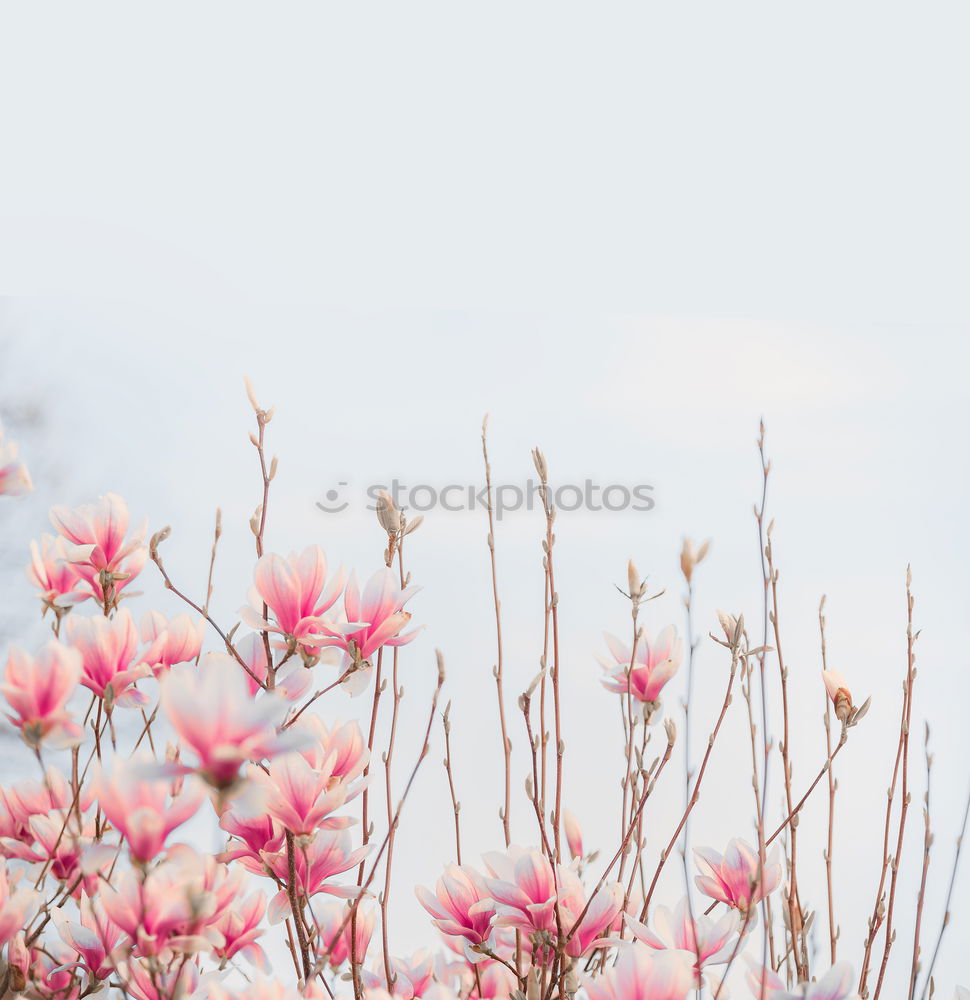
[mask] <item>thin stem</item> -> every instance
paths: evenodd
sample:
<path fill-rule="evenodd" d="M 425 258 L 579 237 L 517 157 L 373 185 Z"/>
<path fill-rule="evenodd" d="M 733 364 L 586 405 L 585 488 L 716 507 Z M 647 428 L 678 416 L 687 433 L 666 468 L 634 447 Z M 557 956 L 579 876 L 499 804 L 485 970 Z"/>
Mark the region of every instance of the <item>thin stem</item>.
<path fill-rule="evenodd" d="M 501 612 L 501 603 L 498 590 L 492 493 L 491 468 L 487 446 L 487 428 L 488 418 L 487 414 L 482 423 L 482 446 L 486 483 L 486 501 L 489 527 L 487 542 L 489 548 L 493 601 L 495 616 L 497 659 L 493 672 L 495 680 L 504 763 L 504 805 L 501 817 L 506 848 L 511 845 L 510 818 L 511 790 L 511 742 L 508 735 L 503 684 L 503 646 Z M 452 777 L 449 770 L 449 782 Z"/>

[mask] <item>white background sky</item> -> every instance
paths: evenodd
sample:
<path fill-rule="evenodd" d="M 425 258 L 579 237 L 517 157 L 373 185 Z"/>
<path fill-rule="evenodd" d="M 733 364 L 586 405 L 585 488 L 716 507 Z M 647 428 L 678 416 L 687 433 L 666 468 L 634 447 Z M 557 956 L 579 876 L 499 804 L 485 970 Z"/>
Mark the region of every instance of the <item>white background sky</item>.
<path fill-rule="evenodd" d="M 280 458 L 267 541 L 279 552 L 312 542 L 364 575 L 380 562 L 381 539 L 369 513 L 323 516 L 313 503 L 341 480 L 354 490 L 391 476 L 438 484 L 478 480 L 480 417 L 491 411 L 495 478 L 518 483 L 531 474 L 530 447 L 541 443 L 556 479 L 652 483 L 657 507 L 647 514 L 563 513 L 558 524 L 567 743 L 567 804 L 603 848 L 616 823 L 600 804 L 621 760 L 612 701 L 597 685 L 601 630 L 624 631 L 628 611 L 615 591 L 631 555 L 667 596 L 648 608 L 650 628 L 681 620 L 676 556 L 683 534 L 714 541 L 698 579 L 700 622 L 711 626 L 716 606 L 758 617 L 759 570 L 751 507 L 760 485 L 754 438 L 762 414 L 775 467 L 771 496 L 802 781 L 822 760 L 816 607 L 827 593 L 831 660 L 874 707 L 841 759 L 843 834 L 836 857 L 844 955 L 857 962 L 872 896 L 905 650 L 903 580 L 913 563 L 921 642 L 916 714 L 933 719 L 936 840 L 929 911 L 935 925 L 967 780 L 965 512 L 970 481 L 961 432 L 966 420 L 968 153 L 963 121 L 965 13 L 955 5 L 682 6 L 675 9 L 411 6 L 366 9 L 204 4 L 147 11 L 123 5 L 8 9 L 0 37 L 3 155 L 0 159 L 0 280 L 10 297 L 0 313 L 0 411 L 21 434 L 39 486 L 9 523 L 37 535 L 50 502 L 79 503 L 109 489 L 126 495 L 136 516 L 175 526 L 168 562 L 189 589 L 202 589 L 213 508 L 227 516 L 215 607 L 231 623 L 252 575 L 247 519 L 258 498 L 242 375 L 278 410 L 270 445 Z M 412 545 L 415 620 L 429 626 L 404 657 L 408 733 L 397 773 L 413 755 L 437 645 L 447 654 L 468 855 L 499 845 L 487 553 L 480 513 L 431 514 Z M 541 644 L 540 516 L 516 513 L 498 533 L 511 697 L 533 676 Z M 399 843 L 395 951 L 417 947 L 426 937 L 409 883 L 431 883 L 451 841 L 444 775 L 435 752 L 422 775 Z M 737 702 L 694 826 L 700 844 L 750 830 L 742 702 Z M 714 718 L 724 676 L 724 657 L 702 644 L 697 719 Z M 959 910 L 938 970 L 947 990 L 959 974 L 960 939 L 970 933 L 970 909 Z M 678 786 L 654 805 L 658 845 L 675 820 Z M 802 896 L 823 904 L 820 857 L 807 858 Z M 922 831 L 915 786 L 908 875 L 914 877 Z M 893 974 L 906 974 L 911 930 L 902 920 Z M 327 710 L 346 717 L 364 708 L 339 698 Z M 911 911 L 916 886 L 904 876 L 901 905 Z M 534 838 L 520 803 L 516 839 Z M 802 826 L 820 829 L 821 799 Z M 174 611 L 146 571 L 146 590 Z"/>

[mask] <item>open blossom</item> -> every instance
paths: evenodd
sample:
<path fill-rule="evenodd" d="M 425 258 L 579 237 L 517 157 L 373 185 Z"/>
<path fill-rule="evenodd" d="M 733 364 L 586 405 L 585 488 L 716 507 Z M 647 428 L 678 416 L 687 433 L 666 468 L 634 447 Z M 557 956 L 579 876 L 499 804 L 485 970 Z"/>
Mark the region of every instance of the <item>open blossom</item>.
<path fill-rule="evenodd" d="M 257 942 L 263 931 L 260 925 L 266 909 L 266 898 L 260 893 L 254 893 L 241 900 L 236 900 L 231 907 L 227 907 L 219 917 L 212 923 L 212 927 L 221 934 L 222 941 L 215 944 L 213 952 L 221 960 L 228 961 L 237 955 L 242 957 L 261 970 L 266 971 L 268 963 L 262 948 Z"/>
<path fill-rule="evenodd" d="M 0 946 L 12 940 L 29 922 L 41 901 L 41 895 L 26 884 L 19 885 L 16 877 L 12 878 L 5 863 L 0 865 Z"/>
<path fill-rule="evenodd" d="M 470 866 L 449 865 L 437 882 L 435 894 L 422 886 L 416 886 L 415 892 L 422 905 L 433 917 L 432 924 L 446 936 L 460 937 L 474 946 L 488 941 L 492 919 L 495 914 L 496 905 L 490 894 L 483 877 Z"/>
<path fill-rule="evenodd" d="M 16 858 L 45 866 L 57 880 L 72 883 L 81 875 L 86 890 L 96 883 L 98 872 L 113 859 L 115 851 L 106 844 L 99 844 L 95 842 L 96 829 L 93 819 L 84 817 L 80 829 L 74 822 L 65 826 L 63 811 L 56 809 L 46 814 L 34 814 L 29 821 L 31 839 L 22 841 L 5 839 L 2 843 L 3 852 L 7 857 Z"/>
<path fill-rule="evenodd" d="M 176 664 L 194 661 L 200 654 L 204 633 L 205 623 L 203 619 L 194 619 L 186 614 L 176 616 L 170 620 L 158 611 L 148 611 L 142 618 L 140 631 L 141 639 L 148 647 L 141 657 L 142 662 L 148 665 L 157 677 Z"/>
<path fill-rule="evenodd" d="M 169 1000 L 174 997 L 186 1000 L 201 1000 L 210 994 L 199 989 L 201 977 L 198 969 L 194 964 L 178 962 L 171 969 L 158 969 L 158 963 L 143 962 L 133 959 L 119 964 L 119 977 L 125 984 L 125 992 L 136 1000 Z"/>
<path fill-rule="evenodd" d="M 49 767 L 44 775 L 43 780 L 25 779 L 4 788 L 0 787 L 0 837 L 31 843 L 34 838 L 30 828 L 30 817 L 38 815 L 46 815 L 53 810 L 65 809 L 75 801 L 73 794 L 63 773 L 57 767 Z M 89 789 L 83 785 L 78 803 L 82 812 L 86 811 L 92 797 Z"/>
<path fill-rule="evenodd" d="M 33 488 L 30 476 L 25 464 L 18 457 L 18 449 L 16 443 L 3 443 L 3 428 L 0 424 L 0 495 L 21 496 L 30 492 Z"/>
<path fill-rule="evenodd" d="M 350 837 L 346 830 L 321 830 L 309 843 L 296 851 L 295 863 L 296 879 L 295 887 L 298 897 L 311 897 L 319 893 L 345 898 L 356 897 L 361 891 L 356 884 L 339 885 L 334 878 L 357 866 L 369 854 L 370 844 L 352 850 Z M 263 855 L 266 865 L 281 883 L 286 884 L 289 879 L 287 851 L 283 849 L 275 853 Z M 271 922 L 279 922 L 289 913 L 289 901 L 285 890 L 281 890 L 271 902 L 268 913 Z"/>
<path fill-rule="evenodd" d="M 498 905 L 495 926 L 515 928 L 528 935 L 538 931 L 557 932 L 560 925 L 570 937 L 566 950 L 571 957 L 579 957 L 598 944 L 622 908 L 624 892 L 622 885 L 615 883 L 603 886 L 588 904 L 583 885 L 573 869 L 562 865 L 556 867 L 538 850 L 512 847 L 505 854 L 493 853 L 485 855 L 485 860 L 492 877 L 485 880 L 490 895 Z M 576 924 L 584 910 L 582 921 Z"/>
<path fill-rule="evenodd" d="M 857 1000 L 858 996 L 854 988 L 855 980 L 851 965 L 846 962 L 838 962 L 816 981 L 801 983 L 792 990 L 788 990 L 780 976 L 772 970 L 755 965 L 749 958 L 748 984 L 755 998 L 764 996 L 765 1000 Z"/>
<path fill-rule="evenodd" d="M 320 646 L 332 646 L 344 650 L 342 669 L 346 671 L 354 663 L 358 668 L 344 681 L 344 687 L 352 694 L 359 694 L 369 682 L 371 657 L 383 646 L 401 646 L 413 641 L 419 630 L 401 634 L 411 618 L 410 613 L 403 610 L 405 605 L 420 588 L 411 586 L 402 589 L 394 572 L 389 567 L 382 567 L 369 579 L 361 593 L 354 574 L 348 582 L 344 594 L 344 609 L 347 621 L 358 625 L 331 627 L 315 642 Z"/>
<path fill-rule="evenodd" d="M 110 956 L 122 937 L 122 930 L 108 918 L 96 897 L 93 901 L 85 896 L 80 899 L 80 922 L 69 920 L 63 909 L 57 908 L 52 911 L 52 919 L 63 941 L 77 953 L 77 959 L 93 978 L 99 981 L 107 979 L 114 969 Z"/>
<path fill-rule="evenodd" d="M 675 625 L 665 627 L 654 640 L 644 631 L 636 643 L 635 651 L 615 637 L 606 632 L 605 637 L 612 659 L 597 657 L 607 674 L 602 679 L 605 687 L 611 691 L 624 694 L 628 692 L 641 703 L 648 704 L 656 703 L 664 686 L 676 673 L 681 663 L 683 652 L 683 642 L 678 638 Z"/>
<path fill-rule="evenodd" d="M 167 852 L 164 860 L 143 875 L 133 868 L 116 874 L 111 883 L 103 882 L 99 891 L 105 915 L 132 939 L 136 954 L 153 957 L 171 949 L 187 954 L 210 950 L 224 938 L 214 925 L 233 903 L 240 890 L 245 873 L 241 870 L 231 874 L 212 857 L 203 858 L 186 845 L 176 845 Z"/>
<path fill-rule="evenodd" d="M 349 913 L 347 904 L 335 901 L 313 908 L 320 931 L 320 939 L 318 950 L 321 959 L 329 953 L 328 964 L 335 970 L 351 958 L 352 949 L 358 963 L 362 963 L 366 958 L 376 921 L 376 910 L 372 907 L 358 906 L 355 920 L 348 919 Z M 352 924 L 356 924 L 356 936 L 352 935 Z"/>
<path fill-rule="evenodd" d="M 322 627 L 322 616 L 333 606 L 343 589 L 344 575 L 341 570 L 328 584 L 326 556 L 320 546 L 311 546 L 298 553 L 290 553 L 286 558 L 274 553 L 266 554 L 259 559 L 254 570 L 254 587 L 249 596 L 250 604 L 239 610 L 245 622 L 257 630 L 279 633 L 287 639 L 301 643 L 309 637 L 320 634 Z M 263 605 L 268 616 L 264 616 Z"/>
<path fill-rule="evenodd" d="M 39 547 L 36 541 L 30 541 L 31 559 L 25 570 L 29 582 L 36 587 L 38 596 L 43 603 L 45 611 L 49 608 L 62 612 L 90 597 L 90 591 L 84 588 L 82 579 L 75 565 L 69 561 L 68 547 L 64 537 L 43 533 Z"/>
<path fill-rule="evenodd" d="M 38 747 L 45 738 L 52 737 L 60 741 L 76 741 L 81 735 L 81 729 L 72 719 L 65 706 L 81 681 L 82 659 L 78 651 L 53 640 L 45 644 L 34 658 L 14 647 L 10 650 L 2 683 L 0 688 L 12 711 L 7 713 L 9 719 L 18 728 L 29 746 Z"/>
<path fill-rule="evenodd" d="M 286 701 L 272 692 L 263 692 L 255 699 L 251 696 L 242 667 L 226 654 L 209 653 L 197 667 L 187 664 L 173 667 L 161 680 L 161 704 L 163 709 L 185 746 L 195 753 L 198 762 L 192 767 L 181 766 L 183 772 L 195 770 L 216 788 L 226 789 L 236 783 L 241 766 L 246 762 L 270 758 L 293 747 L 294 740 L 276 731 L 286 712 Z"/>
<path fill-rule="evenodd" d="M 336 724 L 329 729 L 320 717 L 306 713 L 292 727 L 305 741 L 305 746 L 298 751 L 314 768 L 321 769 L 325 767 L 330 769 L 332 782 L 350 783 L 361 775 L 369 762 L 370 754 L 360 726 L 356 721 Z M 352 798 L 362 786 L 348 792 L 348 798 Z"/>
<path fill-rule="evenodd" d="M 253 874 L 265 875 L 264 853 L 273 854 L 281 851 L 285 837 L 285 831 L 277 821 L 262 810 L 246 809 L 245 804 L 236 799 L 220 815 L 220 826 L 230 837 L 226 850 L 220 857 L 224 862 L 238 861 Z"/>
<path fill-rule="evenodd" d="M 429 989 L 433 985 L 434 967 L 433 956 L 429 950 L 423 949 L 407 959 L 392 957 L 390 963 L 390 969 L 393 982 L 388 986 L 386 979 L 386 971 L 383 961 L 376 962 L 373 971 L 362 970 L 363 982 L 368 991 L 375 990 L 389 992 L 392 997 L 408 1000 L 430 996 Z"/>
<path fill-rule="evenodd" d="M 673 950 L 654 951 L 641 944 L 634 944 L 621 950 L 615 964 L 607 972 L 596 978 L 584 978 L 583 982 L 590 1000 L 685 1000 L 695 984 L 693 963 L 697 959 L 686 952 Z"/>
<path fill-rule="evenodd" d="M 111 619 L 100 616 L 85 618 L 71 618 L 67 624 L 67 636 L 71 645 L 81 653 L 83 664 L 81 683 L 99 697 L 108 700 L 109 707 L 115 704 L 125 707 L 146 705 L 149 697 L 132 686 L 138 679 L 150 675 L 150 668 L 141 662 L 137 656 L 139 643 L 137 629 L 130 613 L 124 608 Z"/>
<path fill-rule="evenodd" d="M 161 852 L 170 833 L 194 815 L 204 800 L 201 790 L 184 790 L 176 796 L 169 796 L 168 782 L 153 777 L 148 773 L 150 757 L 137 756 L 130 759 L 115 757 L 109 770 L 102 771 L 95 784 L 101 809 L 112 825 L 126 839 L 132 858 L 144 862 L 150 861 Z"/>
<path fill-rule="evenodd" d="M 264 793 L 264 807 L 266 812 L 292 833 L 299 836 L 310 835 L 316 830 L 341 828 L 350 824 L 350 818 L 332 815 L 345 803 L 349 791 L 354 794 L 358 790 L 339 781 L 333 781 L 333 765 L 337 756 L 333 752 L 316 768 L 300 753 L 289 753 L 271 762 L 266 770 L 251 765 L 248 774 L 250 782 Z"/>
<path fill-rule="evenodd" d="M 119 495 L 108 493 L 96 503 L 72 509 L 62 506 L 54 506 L 49 513 L 54 529 L 70 544 L 69 555 L 79 574 L 89 585 L 95 598 L 103 605 L 114 606 L 120 593 L 142 571 L 148 555 L 144 540 L 147 529 L 147 521 L 128 539 L 129 514 L 126 502 Z"/>
<path fill-rule="evenodd" d="M 657 950 L 680 949 L 694 956 L 698 974 L 708 965 L 715 965 L 729 962 L 736 952 L 739 926 L 739 917 L 737 911 L 729 910 L 717 919 L 698 913 L 692 914 L 685 896 L 673 911 L 664 906 L 657 906 L 653 912 L 653 930 L 628 914 L 626 921 L 634 936 L 649 947 Z"/>
<path fill-rule="evenodd" d="M 696 884 L 702 893 L 746 913 L 750 907 L 771 893 L 780 885 L 782 874 L 781 864 L 777 859 L 777 848 L 767 857 L 762 878 L 758 852 L 743 840 L 733 839 L 729 844 L 724 856 L 709 848 L 694 848 L 695 861 L 702 873 L 695 878 Z"/>

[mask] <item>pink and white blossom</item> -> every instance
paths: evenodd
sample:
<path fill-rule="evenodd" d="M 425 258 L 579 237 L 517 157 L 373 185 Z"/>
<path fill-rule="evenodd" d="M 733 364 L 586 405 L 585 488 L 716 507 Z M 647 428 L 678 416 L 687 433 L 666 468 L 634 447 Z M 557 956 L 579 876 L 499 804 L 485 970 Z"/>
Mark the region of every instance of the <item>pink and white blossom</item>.
<path fill-rule="evenodd" d="M 694 848 L 695 861 L 701 873 L 694 879 L 701 892 L 738 910 L 746 915 L 751 907 L 779 887 L 782 876 L 781 864 L 777 859 L 777 849 L 768 856 L 762 873 L 758 852 L 742 839 L 733 839 L 728 845 L 726 852 L 722 855 L 710 848 Z"/>
<path fill-rule="evenodd" d="M 695 984 L 693 957 L 687 952 L 674 950 L 656 951 L 641 944 L 635 944 L 622 948 L 613 967 L 598 977 L 584 977 L 583 984 L 590 1000 L 685 1000 Z"/>
<path fill-rule="evenodd" d="M 110 607 L 115 605 L 121 592 L 135 579 L 144 567 L 148 553 L 144 540 L 147 529 L 147 520 L 128 538 L 129 512 L 124 498 L 110 492 L 95 503 L 73 509 L 63 506 L 54 506 L 50 512 L 50 519 L 55 529 L 69 544 L 68 557 L 99 603 Z"/>
<path fill-rule="evenodd" d="M 59 742 L 76 742 L 82 733 L 67 708 L 67 704 L 77 688 L 82 676 L 82 657 L 78 651 L 51 640 L 33 657 L 14 646 L 9 652 L 3 680 L 0 689 L 12 710 L 6 714 L 29 745 L 36 748 L 46 739 L 51 738 Z"/>
<path fill-rule="evenodd" d="M 663 688 L 678 670 L 683 656 L 683 641 L 678 638 L 675 626 L 671 625 L 664 628 L 653 640 L 645 630 L 635 644 L 635 651 L 611 634 L 604 633 L 610 658 L 598 657 L 605 672 L 603 683 L 608 690 L 618 693 L 629 694 L 639 702 L 649 706 L 658 702 Z"/>

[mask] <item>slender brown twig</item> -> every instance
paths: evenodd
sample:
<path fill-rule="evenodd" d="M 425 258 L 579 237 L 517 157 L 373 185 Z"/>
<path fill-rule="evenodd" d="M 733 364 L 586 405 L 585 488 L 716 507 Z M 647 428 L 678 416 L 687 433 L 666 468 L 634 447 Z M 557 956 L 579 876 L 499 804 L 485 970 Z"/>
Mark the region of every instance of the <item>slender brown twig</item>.
<path fill-rule="evenodd" d="M 933 756 L 929 751 L 929 740 L 930 732 L 929 725 L 924 722 L 924 747 L 926 770 L 926 789 L 924 799 L 924 832 L 923 861 L 920 886 L 918 896 L 909 991 L 909 1000 L 914 999 L 918 974 L 920 969 L 921 939 L 921 930 L 927 880 L 933 837 L 930 816 L 931 773 Z"/>
<path fill-rule="evenodd" d="M 487 542 L 489 550 L 496 635 L 496 663 L 493 669 L 493 675 L 495 680 L 504 764 L 504 804 L 501 816 L 506 848 L 511 844 L 510 812 L 511 804 L 511 742 L 508 735 L 503 684 L 503 646 L 501 612 L 501 603 L 498 590 L 494 519 L 493 514 L 491 468 L 487 445 L 487 434 L 488 414 L 482 422 L 482 446 L 486 483 L 486 502 L 489 528 Z"/>

